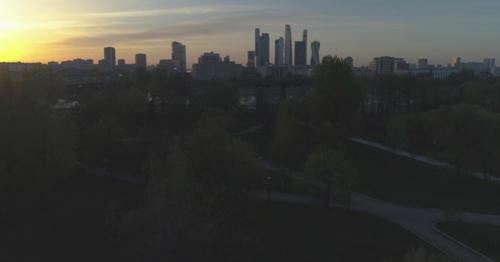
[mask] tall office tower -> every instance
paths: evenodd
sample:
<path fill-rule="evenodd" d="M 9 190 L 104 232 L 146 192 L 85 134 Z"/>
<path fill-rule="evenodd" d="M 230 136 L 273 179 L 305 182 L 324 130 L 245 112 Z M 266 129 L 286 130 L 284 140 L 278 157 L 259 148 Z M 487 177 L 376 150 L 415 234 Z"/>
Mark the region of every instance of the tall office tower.
<path fill-rule="evenodd" d="M 173 61 L 177 61 L 179 64 L 178 72 L 186 72 L 187 69 L 186 64 L 186 46 L 179 42 L 172 42 L 172 59 Z"/>
<path fill-rule="evenodd" d="M 311 57 L 311 65 L 316 66 L 314 65 L 318 65 L 321 63 L 320 58 L 320 53 L 319 55 L 320 49 L 320 42 L 318 41 L 313 41 L 311 44 L 311 48 L 312 52 Z"/>
<path fill-rule="evenodd" d="M 247 68 L 254 68 L 256 64 L 256 56 L 255 51 L 248 51 L 247 60 Z"/>
<path fill-rule="evenodd" d="M 304 54 L 303 55 L 305 58 L 305 65 L 307 65 L 307 54 L 308 38 L 308 30 L 304 30 L 303 33 L 303 37 L 304 47 L 305 47 L 303 51 Z"/>
<path fill-rule="evenodd" d="M 147 68 L 147 59 L 146 54 L 136 54 L 135 57 L 135 64 L 137 68 L 143 68 L 143 69 Z"/>
<path fill-rule="evenodd" d="M 259 43 L 259 55 L 257 56 L 258 66 L 265 66 L 269 65 L 270 59 L 270 39 L 269 34 L 265 33 L 264 33 L 260 36 Z"/>
<path fill-rule="evenodd" d="M 285 25 L 285 64 L 288 66 L 292 66 L 293 62 L 292 53 L 292 37 L 291 28 L 289 24 Z"/>
<path fill-rule="evenodd" d="M 302 41 L 296 41 L 295 44 L 295 65 L 298 66 L 305 66 L 306 64 L 306 57 L 304 56 L 305 52 L 305 43 Z"/>
<path fill-rule="evenodd" d="M 420 58 L 422 59 L 418 59 L 418 69 L 427 69 L 429 68 L 428 59 L 424 58 Z"/>
<path fill-rule="evenodd" d="M 255 50 L 255 56 L 258 57 L 259 55 L 259 46 L 261 34 L 260 35 L 260 30 L 261 29 L 257 28 L 255 30 L 255 47 L 254 52 Z"/>
<path fill-rule="evenodd" d="M 115 67 L 116 65 L 116 53 L 115 48 L 111 47 L 107 47 L 105 48 L 104 49 L 104 64 L 107 66 Z"/>
<path fill-rule="evenodd" d="M 275 65 L 280 66 L 284 64 L 284 38 L 282 37 L 278 38 L 280 39 L 275 40 Z"/>

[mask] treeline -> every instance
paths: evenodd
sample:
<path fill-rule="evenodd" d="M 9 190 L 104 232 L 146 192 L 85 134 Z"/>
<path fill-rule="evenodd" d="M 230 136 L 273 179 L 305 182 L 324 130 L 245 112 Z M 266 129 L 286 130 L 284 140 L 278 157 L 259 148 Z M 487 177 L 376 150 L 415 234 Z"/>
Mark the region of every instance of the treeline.
<path fill-rule="evenodd" d="M 361 135 L 384 142 L 393 147 L 428 154 L 433 157 L 448 161 L 460 168 L 463 172 L 480 171 L 486 174 L 496 174 L 500 173 L 496 164 L 500 147 L 498 134 L 500 117 L 500 79 L 492 77 L 485 79 L 476 79 L 472 73 L 464 72 L 453 76 L 448 80 L 436 80 L 432 79 L 389 76 L 382 77 L 369 81 L 362 80 L 361 83 L 366 93 L 363 111 L 363 121 L 360 126 Z"/>

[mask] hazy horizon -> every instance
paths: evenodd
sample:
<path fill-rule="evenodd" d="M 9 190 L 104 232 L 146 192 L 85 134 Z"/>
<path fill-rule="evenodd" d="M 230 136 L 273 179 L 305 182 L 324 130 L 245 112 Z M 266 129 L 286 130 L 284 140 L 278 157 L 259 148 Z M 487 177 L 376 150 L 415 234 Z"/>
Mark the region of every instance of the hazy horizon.
<path fill-rule="evenodd" d="M 311 0 L 306 3 L 297 0 L 255 1 L 251 4 L 241 1 L 216 0 L 166 1 L 151 0 L 141 1 L 95 1 L 57 0 L 10 2 L 4 1 L 0 14 L 0 62 L 41 62 L 70 60 L 76 58 L 91 58 L 97 61 L 103 57 L 103 46 L 114 46 L 117 50 L 117 58 L 124 58 L 131 64 L 135 53 L 147 53 L 149 64 L 157 64 L 158 60 L 170 58 L 172 41 L 179 41 L 187 45 L 188 68 L 202 53 L 212 51 L 229 56 L 239 63 L 246 63 L 246 52 L 254 47 L 254 27 L 271 35 L 271 59 L 274 52 L 274 40 L 283 34 L 285 24 L 292 24 L 294 41 L 299 40 L 303 29 L 309 29 L 309 41 L 318 40 L 322 43 L 321 55 L 334 54 L 354 57 L 355 65 L 366 65 L 373 57 L 385 55 L 403 57 L 412 62 L 421 57 L 425 57 L 435 64 L 447 64 L 454 56 L 460 56 L 466 61 L 480 61 L 486 57 L 500 57 L 500 38 L 495 27 L 500 21 L 498 14 L 500 2 L 491 0 L 466 1 L 462 0 L 425 1 L 406 3 L 394 0 L 372 1 L 368 0 L 342 1 Z"/>

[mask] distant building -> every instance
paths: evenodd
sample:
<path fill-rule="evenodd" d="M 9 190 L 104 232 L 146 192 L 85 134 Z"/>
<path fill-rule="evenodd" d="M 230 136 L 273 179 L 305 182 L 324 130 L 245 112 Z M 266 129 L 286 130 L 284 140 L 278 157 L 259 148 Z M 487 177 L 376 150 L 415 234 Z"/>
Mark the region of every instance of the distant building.
<path fill-rule="evenodd" d="M 496 67 L 496 59 L 494 58 L 485 58 L 483 61 L 483 71 L 486 72 L 487 72 L 493 75 L 496 75 L 496 71 L 495 73 Z"/>
<path fill-rule="evenodd" d="M 259 27 L 258 29 L 257 27 L 255 30 L 255 55 L 256 59 L 258 58 L 259 54 L 260 37 L 261 36 L 260 31 Z"/>
<path fill-rule="evenodd" d="M 256 64 L 256 52 L 254 51 L 248 51 L 247 58 L 247 67 L 250 68 L 254 68 Z"/>
<path fill-rule="evenodd" d="M 311 65 L 316 66 L 314 65 L 318 65 L 321 63 L 320 58 L 320 42 L 318 41 L 313 41 L 311 44 L 311 48 L 312 52 L 311 57 Z"/>
<path fill-rule="evenodd" d="M 429 67 L 428 59 L 424 58 L 420 58 L 422 59 L 418 59 L 418 64 L 417 68 L 422 70 L 426 70 L 430 68 Z"/>
<path fill-rule="evenodd" d="M 107 47 L 105 48 L 104 49 L 104 64 L 105 66 L 114 67 L 116 66 L 116 52 L 115 48 L 111 47 Z"/>
<path fill-rule="evenodd" d="M 453 68 L 448 68 L 440 67 L 442 68 L 437 68 L 432 70 L 432 77 L 435 79 L 445 80 L 450 78 L 453 75 L 461 72 L 463 70 L 459 69 Z"/>
<path fill-rule="evenodd" d="M 451 64 L 452 67 L 457 68 L 462 68 L 463 65 L 462 64 L 461 58 L 459 57 L 455 57 L 457 58 L 454 58 Z"/>
<path fill-rule="evenodd" d="M 126 63 L 125 59 L 118 59 L 118 66 L 125 66 L 126 64 Z"/>
<path fill-rule="evenodd" d="M 193 65 L 193 76 L 196 80 L 200 81 L 213 80 L 227 80 L 234 79 L 239 77 L 243 71 L 243 66 L 231 61 L 228 56 L 222 60 L 219 54 L 212 52 L 206 53 L 200 56 L 198 63 Z"/>
<path fill-rule="evenodd" d="M 374 71 L 376 75 L 383 75 L 398 74 L 400 75 L 409 74 L 409 65 L 404 59 L 400 58 L 396 58 L 387 56 L 379 57 L 374 58 L 370 65 L 370 69 Z"/>
<path fill-rule="evenodd" d="M 40 63 L 20 63 L 22 62 L 7 63 L 3 62 L 5 63 L 0 63 L 0 69 L 9 71 L 10 72 L 21 72 L 25 71 L 36 70 L 40 69 L 44 67 L 44 65 Z"/>
<path fill-rule="evenodd" d="M 163 59 L 159 61 L 159 63 L 158 67 L 163 70 L 165 70 L 169 72 L 179 72 L 179 69 L 181 66 L 179 62 L 180 61 L 168 59 Z"/>
<path fill-rule="evenodd" d="M 305 42 L 301 41 L 296 41 L 295 44 L 295 65 L 298 66 L 305 66 L 306 64 L 306 59 L 305 55 L 306 49 Z"/>
<path fill-rule="evenodd" d="M 147 68 L 147 58 L 146 54 L 136 54 L 135 57 L 135 64 L 136 68 L 143 68 L 143 69 Z"/>
<path fill-rule="evenodd" d="M 275 65 L 280 66 L 284 64 L 284 48 L 285 42 L 283 37 L 279 37 L 276 41 L 275 39 Z"/>
<path fill-rule="evenodd" d="M 93 60 L 89 59 L 86 60 L 78 58 L 77 59 L 65 61 L 61 62 L 61 64 L 57 64 L 51 63 L 50 66 L 51 68 L 66 69 L 72 68 L 77 69 L 85 70 L 89 70 L 94 68 Z"/>
<path fill-rule="evenodd" d="M 259 41 L 259 54 L 257 57 L 257 66 L 268 66 L 270 62 L 270 38 L 269 34 L 265 33 L 264 33 L 260 36 Z"/>
<path fill-rule="evenodd" d="M 179 65 L 180 65 L 178 69 L 179 72 L 186 72 L 187 70 L 187 63 L 186 46 L 179 42 L 172 42 L 172 60 L 177 61 L 178 61 Z"/>
<path fill-rule="evenodd" d="M 303 64 L 307 65 L 307 60 L 308 54 L 307 49 L 308 51 L 308 30 L 304 30 L 303 32 L 303 36 L 304 48 L 302 56 L 304 57 L 305 63 Z"/>
<path fill-rule="evenodd" d="M 291 26 L 287 24 L 286 26 L 285 24 L 285 65 L 289 66 L 289 67 L 293 65 L 293 61 L 292 54 L 293 56 L 292 45 L 292 37 Z"/>

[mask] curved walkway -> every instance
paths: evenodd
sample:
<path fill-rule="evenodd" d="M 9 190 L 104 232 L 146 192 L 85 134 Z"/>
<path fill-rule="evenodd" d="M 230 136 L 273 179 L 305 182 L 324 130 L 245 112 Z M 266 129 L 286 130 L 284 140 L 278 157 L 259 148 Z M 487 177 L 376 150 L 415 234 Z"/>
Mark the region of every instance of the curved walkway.
<path fill-rule="evenodd" d="M 379 216 L 399 225 L 419 238 L 457 261 L 494 261 L 437 229 L 436 226 L 439 222 L 446 220 L 446 213 L 438 209 L 413 207 L 400 205 L 376 199 L 359 193 L 352 194 L 351 203 L 349 206 L 333 203 L 332 206 L 369 214 Z M 250 193 L 254 198 L 265 199 L 282 202 L 303 204 L 317 206 L 325 206 L 325 200 L 320 198 L 302 195 L 260 191 Z M 459 217 L 460 221 L 466 223 L 484 224 L 491 225 L 500 226 L 500 215 L 494 215 L 471 213 L 461 213 Z M 256 161 L 261 167 L 275 171 L 292 178 L 301 180 L 321 189 L 327 188 L 325 184 L 319 181 L 310 181 L 305 179 L 296 172 L 287 169 L 274 166 L 272 163 L 262 160 Z"/>

